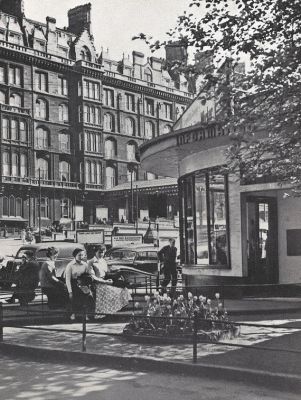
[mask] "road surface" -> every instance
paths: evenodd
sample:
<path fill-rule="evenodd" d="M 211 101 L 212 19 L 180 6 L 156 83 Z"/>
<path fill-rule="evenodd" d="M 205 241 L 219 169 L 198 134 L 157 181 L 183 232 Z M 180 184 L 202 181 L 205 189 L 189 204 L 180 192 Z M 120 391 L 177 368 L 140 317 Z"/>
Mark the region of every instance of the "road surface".
<path fill-rule="evenodd" d="M 165 400 L 259 400 L 300 400 L 300 395 L 232 382 L 176 375 L 137 372 L 93 367 L 34 362 L 22 359 L 3 357 L 1 361 L 0 372 L 0 400 L 68 400 L 72 399 L 99 400 L 152 400 L 156 399 Z"/>

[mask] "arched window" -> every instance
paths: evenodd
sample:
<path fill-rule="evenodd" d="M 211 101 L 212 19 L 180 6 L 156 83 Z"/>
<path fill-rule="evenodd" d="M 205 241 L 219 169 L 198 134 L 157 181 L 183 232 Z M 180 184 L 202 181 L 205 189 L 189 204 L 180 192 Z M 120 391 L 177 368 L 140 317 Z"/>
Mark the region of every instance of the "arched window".
<path fill-rule="evenodd" d="M 106 188 L 108 189 L 113 188 L 116 184 L 116 172 L 115 168 L 111 166 L 107 166 L 106 169 Z"/>
<path fill-rule="evenodd" d="M 18 176 L 19 176 L 19 156 L 18 154 L 13 152 L 12 154 L 11 161 L 12 159 L 11 171 L 11 175 L 15 177 Z"/>
<path fill-rule="evenodd" d="M 64 161 L 60 161 L 59 164 L 59 172 L 60 180 L 64 182 L 69 182 L 70 180 L 70 165 L 68 162 Z"/>
<path fill-rule="evenodd" d="M 22 100 L 20 95 L 15 93 L 10 95 L 9 104 L 12 106 L 18 107 L 22 107 Z"/>
<path fill-rule="evenodd" d="M 47 160 L 42 158 L 38 158 L 37 160 L 36 158 L 36 165 L 35 174 L 38 179 L 39 175 L 39 170 L 41 179 L 43 179 L 48 180 L 49 176 L 48 166 L 48 162 Z"/>
<path fill-rule="evenodd" d="M 35 109 L 36 117 L 42 119 L 47 119 L 47 103 L 45 100 L 41 99 L 37 99 Z"/>
<path fill-rule="evenodd" d="M 145 138 L 149 139 L 153 139 L 151 138 L 155 137 L 155 133 L 154 124 L 150 121 L 146 121 L 145 124 Z"/>
<path fill-rule="evenodd" d="M 2 138 L 8 140 L 9 138 L 9 122 L 8 118 L 2 118 Z"/>
<path fill-rule="evenodd" d="M 22 203 L 22 199 L 20 198 L 16 198 L 15 201 L 15 216 L 18 217 L 22 217 L 23 213 L 22 210 L 23 207 L 21 206 L 23 205 Z"/>
<path fill-rule="evenodd" d="M 126 118 L 125 121 L 125 132 L 126 134 L 131 136 L 135 136 L 135 121 L 131 118 Z"/>
<path fill-rule="evenodd" d="M 59 132 L 59 150 L 63 152 L 70 152 L 70 134 L 65 132 L 61 132 L 60 134 Z"/>
<path fill-rule="evenodd" d="M 91 53 L 89 49 L 85 46 L 81 49 L 80 56 L 80 58 L 85 61 L 89 61 L 90 63 L 91 59 Z"/>
<path fill-rule="evenodd" d="M 101 114 L 100 109 L 99 107 L 95 107 L 95 123 L 96 125 L 100 125 L 101 123 Z"/>
<path fill-rule="evenodd" d="M 115 140 L 113 139 L 106 139 L 105 144 L 105 157 L 108 158 L 114 158 L 117 154 L 117 144 Z"/>
<path fill-rule="evenodd" d="M 110 114 L 104 114 L 104 129 L 107 131 L 113 131 L 114 129 L 114 123 L 113 116 Z"/>
<path fill-rule="evenodd" d="M 23 143 L 28 141 L 27 134 L 27 126 L 26 122 L 21 120 L 19 123 L 19 138 L 20 142 L 24 142 Z"/>
<path fill-rule="evenodd" d="M 40 208 L 41 212 L 41 217 L 44 218 L 49 218 L 49 201 L 47 197 L 42 197 L 41 200 Z"/>
<path fill-rule="evenodd" d="M 127 160 L 130 161 L 136 161 L 136 153 L 137 147 L 136 143 L 132 142 L 129 142 L 127 145 Z"/>
<path fill-rule="evenodd" d="M 0 92 L 0 102 L 1 104 L 5 104 L 6 102 L 6 97 L 5 92 L 1 91 Z"/>
<path fill-rule="evenodd" d="M 64 122 L 68 122 L 69 120 L 69 113 L 68 106 L 65 104 L 60 104 L 59 107 L 59 121 Z"/>
<path fill-rule="evenodd" d="M 39 127 L 36 132 L 35 139 L 35 146 L 38 148 L 43 149 L 47 149 L 49 146 L 49 131 L 42 127 Z"/>
<path fill-rule="evenodd" d="M 170 125 L 165 125 L 163 128 L 163 134 L 167 134 L 167 133 L 171 132 L 172 129 Z"/>
<path fill-rule="evenodd" d="M 153 78 L 152 80 L 152 73 L 150 69 L 148 68 L 146 68 L 144 72 L 144 80 L 146 80 L 148 82 L 152 82 Z"/>
<path fill-rule="evenodd" d="M 2 155 L 2 175 L 5 176 L 10 176 L 10 154 L 7 152 L 3 152 Z"/>
<path fill-rule="evenodd" d="M 25 177 L 28 176 L 28 170 L 27 155 L 23 154 L 21 154 L 20 159 L 20 175 L 21 177 Z"/>
<path fill-rule="evenodd" d="M 11 140 L 13 140 L 17 141 L 18 139 L 18 121 L 14 119 L 11 120 L 10 132 L 10 136 Z"/>
<path fill-rule="evenodd" d="M 9 198 L 9 216 L 11 217 L 15 217 L 16 213 L 15 206 L 15 198 L 12 194 Z"/>
<path fill-rule="evenodd" d="M 9 214 L 9 202 L 7 197 L 5 196 L 2 201 L 3 202 L 2 213 L 3 216 L 8 216 Z"/>

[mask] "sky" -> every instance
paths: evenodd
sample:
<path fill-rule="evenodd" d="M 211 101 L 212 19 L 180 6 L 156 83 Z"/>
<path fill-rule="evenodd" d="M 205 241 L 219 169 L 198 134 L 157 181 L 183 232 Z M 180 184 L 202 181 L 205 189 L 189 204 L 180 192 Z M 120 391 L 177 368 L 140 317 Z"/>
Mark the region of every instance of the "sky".
<path fill-rule="evenodd" d="M 100 53 L 102 46 L 104 49 L 109 48 L 110 58 L 120 60 L 124 52 L 126 56 L 134 50 L 143 52 L 146 56 L 150 56 L 151 54 L 146 44 L 139 40 L 133 41 L 130 39 L 141 32 L 148 34 L 159 40 L 166 39 L 165 32 L 174 27 L 176 22 L 177 16 L 182 14 L 184 10 L 188 8 L 189 0 L 24 0 L 26 17 L 41 22 L 45 22 L 47 16 L 56 18 L 58 27 L 62 28 L 68 25 L 67 13 L 70 8 L 90 2 L 92 5 L 92 30 L 95 40 L 96 50 Z M 159 57 L 165 57 L 165 51 L 162 49 L 152 55 Z"/>

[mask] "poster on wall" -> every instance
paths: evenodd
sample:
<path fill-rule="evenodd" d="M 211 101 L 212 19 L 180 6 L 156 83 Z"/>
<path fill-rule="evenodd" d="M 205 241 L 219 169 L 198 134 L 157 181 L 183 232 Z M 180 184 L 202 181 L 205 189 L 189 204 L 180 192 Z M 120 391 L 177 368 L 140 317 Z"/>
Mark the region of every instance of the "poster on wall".
<path fill-rule="evenodd" d="M 76 240 L 78 243 L 85 244 L 103 244 L 104 242 L 104 230 L 96 230 L 88 231 L 84 230 L 86 231 L 77 231 L 76 234 Z"/>
<path fill-rule="evenodd" d="M 113 235 L 112 238 L 112 246 L 115 247 L 120 247 L 136 245 L 142 244 L 143 235 L 135 234 L 126 234 L 122 235 Z"/>

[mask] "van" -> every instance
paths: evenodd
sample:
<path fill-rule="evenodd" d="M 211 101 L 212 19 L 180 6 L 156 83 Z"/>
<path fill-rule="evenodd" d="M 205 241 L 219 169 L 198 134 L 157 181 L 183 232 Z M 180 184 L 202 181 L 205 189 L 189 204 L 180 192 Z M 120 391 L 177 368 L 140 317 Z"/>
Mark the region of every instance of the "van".
<path fill-rule="evenodd" d="M 24 252 L 29 250 L 34 252 L 34 257 L 41 267 L 46 258 L 47 249 L 50 247 L 54 247 L 58 249 L 59 253 L 55 263 L 58 277 L 62 276 L 68 263 L 73 259 L 73 251 L 77 248 L 85 249 L 84 245 L 77 243 L 65 241 L 59 242 L 58 241 L 50 242 L 52 241 L 42 242 L 43 243 L 30 244 L 21 246 L 17 252 L 15 259 L 8 261 L 6 267 L 1 270 L 0 283 L 0 287 L 4 288 L 9 289 L 16 279 L 16 275 L 20 266 Z"/>

